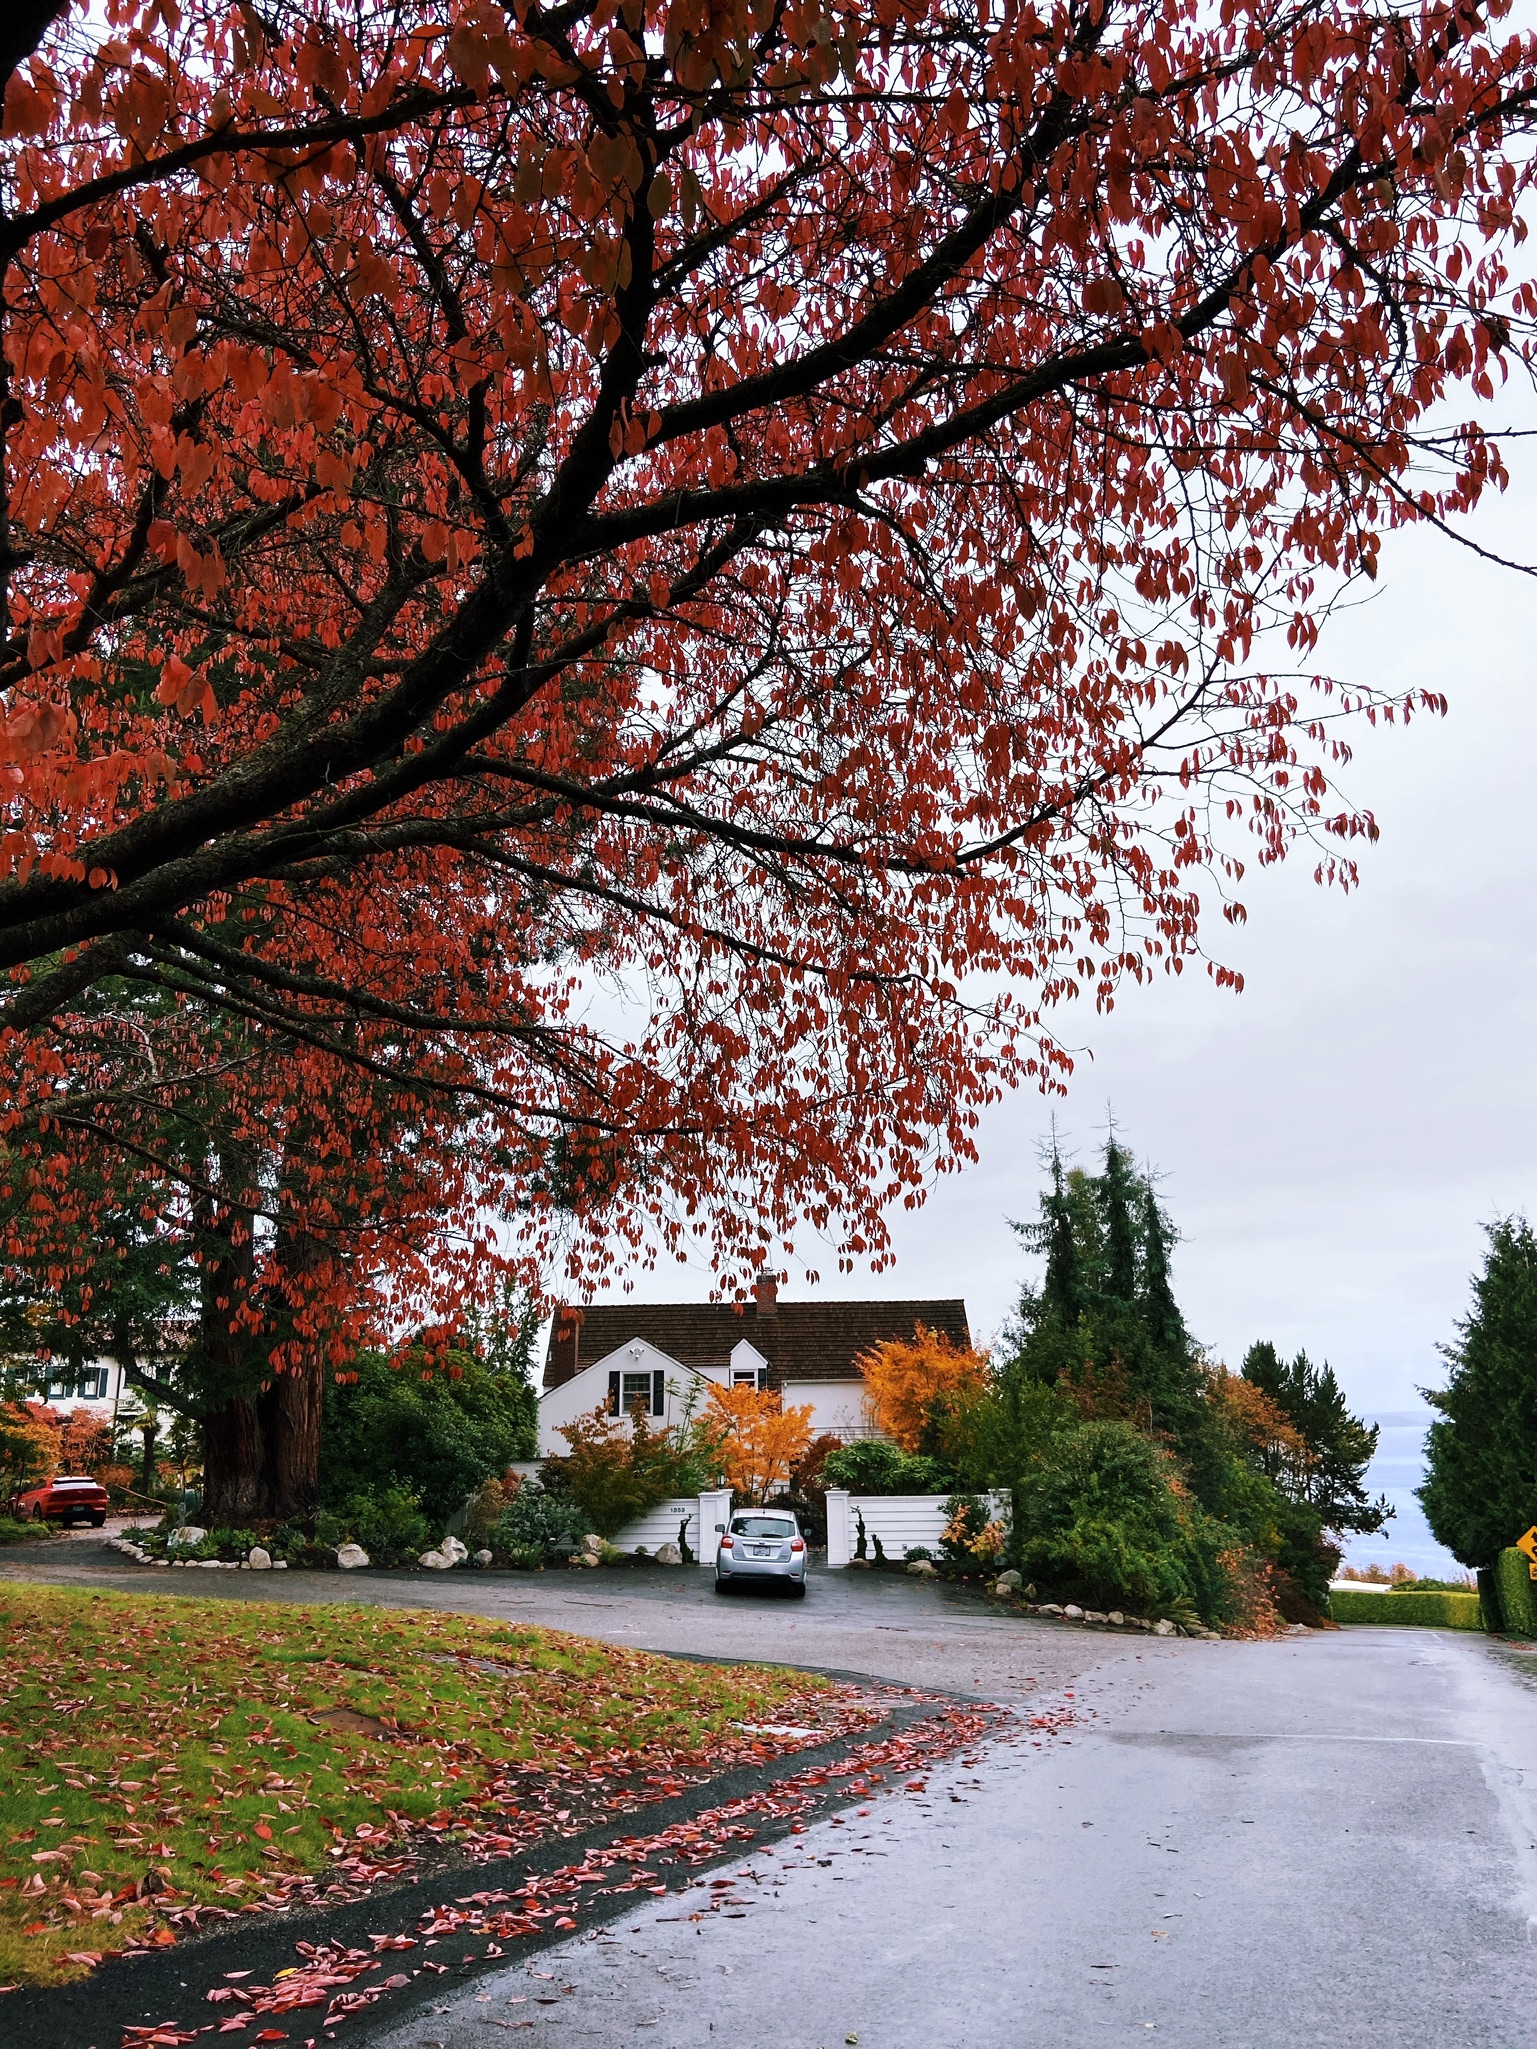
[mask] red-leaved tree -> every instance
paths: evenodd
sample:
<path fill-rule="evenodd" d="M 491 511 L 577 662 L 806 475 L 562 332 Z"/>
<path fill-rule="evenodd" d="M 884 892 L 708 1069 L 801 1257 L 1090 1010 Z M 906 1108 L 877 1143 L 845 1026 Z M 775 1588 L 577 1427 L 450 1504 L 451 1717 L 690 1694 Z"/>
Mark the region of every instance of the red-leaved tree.
<path fill-rule="evenodd" d="M 449 1305 L 505 1237 L 534 1264 L 562 1243 L 572 1280 L 704 1219 L 729 1288 L 812 1229 L 848 1258 L 884 1252 L 883 1210 L 968 1153 L 979 1104 L 1022 1077 L 1059 1074 L 1050 1006 L 1198 956 L 1209 907 L 1236 915 L 1245 836 L 1262 860 L 1308 832 L 1337 877 L 1372 820 L 1332 794 L 1339 715 L 1415 708 L 1331 688 L 1309 672 L 1322 613 L 1400 523 L 1449 520 L 1504 477 L 1496 447 L 1457 415 L 1525 361 L 1537 295 L 1510 267 L 1527 178 L 1537 43 L 1495 27 L 1505 8 L 1351 0 L 832 0 L 356 1 L 349 9 L 116 0 L 73 13 L 28 0 L 4 27 L 0 829 L 0 1055 L 12 1257 L 51 1232 L 89 1238 L 89 1185 L 187 1237 L 206 1280 L 197 1371 L 231 1511 L 308 1498 L 320 1372 L 383 1286 L 390 1314 Z"/>

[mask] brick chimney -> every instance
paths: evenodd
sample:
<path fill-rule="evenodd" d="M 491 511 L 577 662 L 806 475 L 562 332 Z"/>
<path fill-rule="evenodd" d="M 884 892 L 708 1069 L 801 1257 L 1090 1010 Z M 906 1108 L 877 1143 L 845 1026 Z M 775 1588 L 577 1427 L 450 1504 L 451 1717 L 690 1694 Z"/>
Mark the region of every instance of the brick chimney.
<path fill-rule="evenodd" d="M 773 1318 L 777 1313 L 777 1281 L 769 1279 L 755 1283 L 753 1290 L 757 1317 L 765 1319 Z"/>
<path fill-rule="evenodd" d="M 584 1317 L 581 1310 L 569 1305 L 558 1305 L 554 1314 L 545 1367 L 544 1382 L 546 1389 L 562 1385 L 574 1378 L 579 1367 L 579 1330 Z"/>

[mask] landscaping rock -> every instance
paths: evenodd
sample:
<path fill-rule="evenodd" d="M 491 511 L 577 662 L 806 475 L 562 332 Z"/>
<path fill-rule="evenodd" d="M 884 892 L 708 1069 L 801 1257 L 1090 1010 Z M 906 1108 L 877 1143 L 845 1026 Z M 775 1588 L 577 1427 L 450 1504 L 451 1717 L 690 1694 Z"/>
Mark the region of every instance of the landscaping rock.
<path fill-rule="evenodd" d="M 937 1576 L 936 1568 L 930 1560 L 916 1560 L 906 1565 L 905 1570 L 908 1575 L 923 1578 L 931 1578 Z"/>
<path fill-rule="evenodd" d="M 1161 1637 L 1170 1637 L 1176 1634 L 1176 1625 L 1166 1618 L 1159 1618 L 1152 1626 L 1152 1633 Z"/>
<path fill-rule="evenodd" d="M 660 1566 L 682 1566 L 682 1553 L 676 1543 L 664 1542 L 655 1552 L 655 1560 Z"/>
<path fill-rule="evenodd" d="M 427 1569 L 437 1571 L 445 1571 L 453 1569 L 454 1560 L 440 1549 L 434 1549 L 421 1554 L 418 1561 L 419 1565 Z"/>
<path fill-rule="evenodd" d="M 176 1548 L 194 1546 L 202 1542 L 208 1533 L 205 1529 L 189 1525 L 171 1532 L 167 1539 L 168 1548 Z"/>
<path fill-rule="evenodd" d="M 288 1569 L 288 1561 L 280 1559 L 274 1561 L 272 1568 L 275 1571 L 286 1571 Z"/>
<path fill-rule="evenodd" d="M 1000 1574 L 995 1584 L 995 1592 L 1004 1595 L 1018 1592 L 1023 1584 L 1022 1575 L 1016 1570 L 1010 1569 Z"/>
<path fill-rule="evenodd" d="M 271 1569 L 273 1561 L 270 1552 L 264 1547 L 259 1545 L 252 1547 L 248 1554 L 247 1563 L 252 1571 L 266 1571 Z"/>
<path fill-rule="evenodd" d="M 1108 1612 L 1106 1619 L 1112 1626 L 1119 1627 L 1125 1626 L 1126 1616 L 1121 1611 L 1113 1610 Z"/>
<path fill-rule="evenodd" d="M 439 1551 L 448 1559 L 452 1566 L 461 1563 L 469 1557 L 468 1547 L 457 1537 L 451 1534 L 446 1535 L 438 1547 Z"/>
<path fill-rule="evenodd" d="M 479 1567 L 489 1567 L 493 1562 L 493 1554 L 489 1548 L 480 1548 L 473 1555 L 473 1561 Z"/>
<path fill-rule="evenodd" d="M 1057 1617 L 1063 1616 L 1065 1611 L 1058 1603 L 1044 1603 L 1040 1608 L 1040 1613 Z"/>
<path fill-rule="evenodd" d="M 589 1532 L 583 1537 L 581 1549 L 584 1553 L 590 1553 L 596 1556 L 601 1556 L 606 1547 L 605 1539 L 599 1534 L 595 1532 Z"/>
<path fill-rule="evenodd" d="M 368 1567 L 371 1562 L 369 1555 L 363 1547 L 355 1542 L 346 1542 L 338 1548 L 336 1554 L 336 1561 L 339 1568 L 349 1571 Z"/>
<path fill-rule="evenodd" d="M 1061 1611 L 1066 1619 L 1078 1620 L 1084 1618 L 1084 1610 L 1078 1605 L 1074 1603 L 1068 1603 Z"/>
<path fill-rule="evenodd" d="M 1088 1622 L 1096 1624 L 1105 1624 L 1108 1620 L 1107 1614 L 1097 1611 L 1085 1611 L 1084 1618 Z"/>

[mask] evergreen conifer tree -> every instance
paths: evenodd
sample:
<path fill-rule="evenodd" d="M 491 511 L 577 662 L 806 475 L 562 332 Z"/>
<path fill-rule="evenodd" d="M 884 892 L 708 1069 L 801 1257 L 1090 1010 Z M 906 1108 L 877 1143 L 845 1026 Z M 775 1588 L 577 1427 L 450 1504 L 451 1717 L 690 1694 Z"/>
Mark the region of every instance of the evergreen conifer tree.
<path fill-rule="evenodd" d="M 1427 1435 L 1428 1475 L 1418 1494 L 1433 1533 L 1466 1567 L 1487 1567 L 1537 1519 L 1537 1238 L 1524 1215 L 1500 1220 L 1487 1228 L 1488 1250 L 1483 1271 L 1475 1280 L 1473 1312 L 1458 1328 L 1458 1342 L 1442 1349 L 1452 1368 L 1444 1390 L 1421 1390 L 1440 1414 Z"/>
<path fill-rule="evenodd" d="M 1095 1184 L 1103 1222 L 1104 1257 L 1101 1290 L 1106 1308 L 1112 1312 L 1134 1310 L 1138 1299 L 1138 1224 L 1142 1193 L 1130 1157 L 1111 1132 L 1106 1144 L 1104 1171 Z"/>

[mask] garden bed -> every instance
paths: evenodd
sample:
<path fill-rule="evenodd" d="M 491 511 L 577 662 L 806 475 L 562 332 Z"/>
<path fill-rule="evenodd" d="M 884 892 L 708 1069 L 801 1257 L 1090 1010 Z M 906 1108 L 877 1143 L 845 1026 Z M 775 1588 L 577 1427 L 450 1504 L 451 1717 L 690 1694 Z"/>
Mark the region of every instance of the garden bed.
<path fill-rule="evenodd" d="M 800 1673 L 679 1662 L 541 1630 L 458 1616 L 102 1594 L 8 1584 L 0 1598 L 0 1776 L 8 1788 L 0 1853 L 0 1983 L 57 1983 L 115 1952 L 157 1947 L 237 1913 L 367 1895 L 412 1876 L 427 1859 L 509 1853 L 676 1792 L 739 1763 L 787 1754 L 869 1718 L 852 1691 Z"/>

